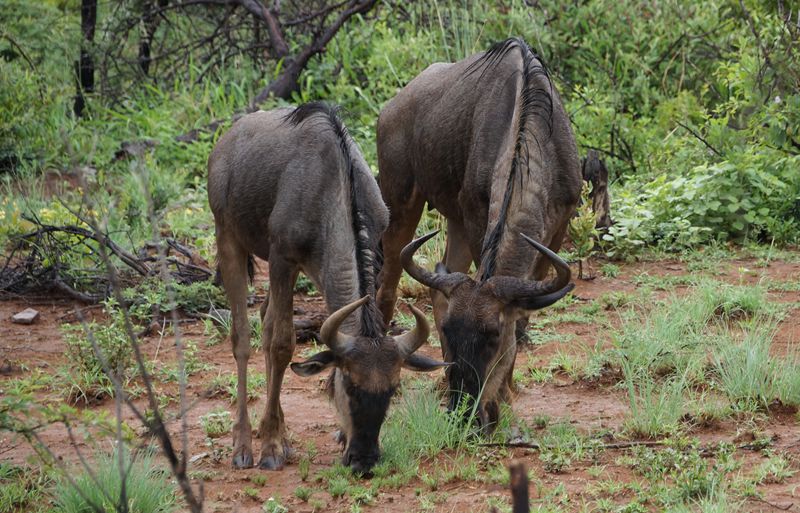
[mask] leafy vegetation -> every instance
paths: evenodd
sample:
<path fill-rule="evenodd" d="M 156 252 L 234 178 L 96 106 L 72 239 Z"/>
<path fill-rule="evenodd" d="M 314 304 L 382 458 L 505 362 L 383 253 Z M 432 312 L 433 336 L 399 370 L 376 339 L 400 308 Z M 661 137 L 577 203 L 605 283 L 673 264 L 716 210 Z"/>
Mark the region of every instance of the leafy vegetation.
<path fill-rule="evenodd" d="M 108 397 L 113 397 L 115 393 L 114 385 L 104 370 L 110 370 L 123 384 L 127 384 L 134 375 L 134 367 L 133 350 L 123 327 L 124 323 L 121 313 L 112 303 L 107 303 L 107 310 L 112 319 L 106 324 L 90 323 L 85 326 L 79 325 L 64 325 L 63 330 L 69 364 L 60 368 L 59 376 L 63 386 L 62 392 L 69 402 L 91 404 Z"/>
<path fill-rule="evenodd" d="M 117 449 L 111 454 L 97 453 L 92 476 L 85 470 L 71 476 L 71 481 L 63 477 L 58 483 L 56 490 L 56 511 L 64 513 L 82 513 L 86 511 L 87 503 L 95 505 L 101 512 L 116 513 L 122 496 L 122 478 L 120 474 L 120 458 L 126 471 L 124 489 L 129 511 L 133 513 L 166 513 L 176 510 L 175 489 L 166 477 L 166 473 L 157 466 L 152 456 L 145 453 L 130 454 L 125 449 Z"/>
<path fill-rule="evenodd" d="M 790 3 L 759 0 L 555 2 L 432 0 L 401 2 L 385 0 L 367 15 L 353 18 L 302 73 L 291 103 L 322 99 L 343 105 L 348 127 L 377 174 L 375 121 L 383 105 L 430 63 L 460 59 L 506 37 L 520 34 L 545 59 L 571 119 L 581 155 L 595 148 L 609 165 L 614 226 L 597 239 L 588 200 L 570 226 L 572 256 L 582 261 L 594 254 L 605 254 L 600 271 L 604 285 L 629 277 L 637 292 L 613 291 L 587 302 L 577 292 L 531 319 L 529 363 L 518 363 L 513 380 L 523 387 L 550 387 L 563 375 L 623 399 L 627 411 L 621 432 L 587 432 L 536 410 L 528 422 L 506 415 L 496 440 L 507 441 L 517 429 L 526 441 L 539 444 L 537 466 L 554 475 L 586 467 L 601 477 L 612 458 L 602 446 L 609 437 L 650 438 L 666 445 L 639 448 L 618 457 L 637 478 L 625 483 L 610 474 L 592 490 L 593 505 L 580 504 L 562 483 L 535 482 L 534 510 L 667 511 L 735 511 L 765 483 L 784 482 L 797 470 L 794 459 L 764 449 L 760 463 L 744 469 L 736 448 L 723 444 L 708 446 L 687 438 L 696 425 L 731 418 L 750 426 L 777 410 L 800 406 L 800 359 L 794 347 L 773 351 L 777 326 L 797 304 L 775 304 L 773 294 L 798 292 L 798 279 L 749 281 L 777 260 L 798 262 L 797 252 L 785 251 L 800 240 L 800 45 Z M 205 167 L 214 141 L 281 67 L 245 52 L 207 67 L 198 48 L 177 73 L 114 76 L 113 96 L 101 88 L 87 96 L 86 116 L 74 117 L 74 67 L 80 42 L 79 3 L 73 0 L 6 1 L 0 12 L 0 57 L 0 244 L 6 256 L 37 224 L 87 226 L 83 216 L 98 218 L 111 239 L 131 254 L 151 255 L 156 234 L 191 249 L 194 262 L 204 267 L 215 261 L 213 220 L 206 201 Z M 304 485 L 285 495 L 287 503 L 302 501 L 315 511 L 331 509 L 321 496 L 356 510 L 379 501 L 382 490 L 419 485 L 419 507 L 434 510 L 447 500 L 445 485 L 456 481 L 505 484 L 504 452 L 479 445 L 488 441 L 446 412 L 429 384 L 400 392 L 382 432 L 383 459 L 369 484 L 357 479 L 341 466 L 317 473 L 313 450 L 299 457 L 297 472 Z M 99 435 L 114 431 L 113 421 L 89 410 L 80 415 L 59 402 L 59 393 L 73 403 L 91 404 L 116 393 L 94 346 L 135 396 L 136 373 L 117 306 L 109 303 L 106 322 L 89 323 L 94 344 L 81 326 L 63 327 L 68 367 L 33 371 L 1 381 L 0 427 L 21 431 L 19 420 L 32 408 L 45 420 L 69 418 Z M 193 317 L 226 307 L 222 291 L 209 280 L 167 287 L 161 279 L 122 275 L 133 319 L 144 326 L 175 308 Z M 0 465 L 0 510 L 26 510 L 54 501 L 59 510 L 68 511 L 69 487 L 44 467 L 33 471 L 4 463 Z M 55 249 L 23 243 L 14 258 L 38 250 L 43 261 L 74 286 L 96 279 L 97 244 L 58 234 Z M 135 456 L 128 493 L 148 492 L 131 504 L 131 511 L 174 510 L 174 491 L 146 455 Z M 416 233 L 443 230 L 418 252 L 419 263 L 430 268 L 444 256 L 445 225 L 438 211 L 426 209 Z M 231 415 L 220 408 L 195 420 L 208 438 L 208 454 L 216 463 L 228 457 L 216 438 L 230 433 Z M 686 273 L 622 273 L 619 259 L 679 257 Z M 111 510 L 100 489 L 117 490 L 115 455 L 97 457 L 103 488 L 76 472 L 80 487 Z M 234 398 L 235 376 L 224 371 L 204 384 L 212 395 Z M 179 373 L 176 363 L 147 362 L 159 382 L 173 387 Z M 101 5 L 102 29 L 113 27 L 139 2 L 127 2 L 117 11 Z M 185 343 L 186 374 L 206 369 L 195 344 Z M 223 317 L 218 327 L 208 318 L 206 345 L 222 342 L 229 330 Z M 249 373 L 248 399 L 258 398 L 267 382 L 263 373 Z M 253 476 L 244 495 L 263 502 L 265 480 Z M 202 132 L 189 144 L 177 137 L 221 119 L 218 132 Z M 742 282 L 733 286 L 714 276 L 738 267 Z M 424 296 L 424 288 L 404 276 L 400 292 Z M 262 504 L 263 511 L 287 511 L 280 497 L 274 496 Z M 260 347 L 261 319 L 251 316 L 252 346 Z M 318 291 L 302 277 L 296 289 L 312 297 Z M 177 29 L 209 22 L 199 16 L 177 22 Z M 135 54 L 138 35 L 133 35 L 119 52 Z M 125 151 L 121 143 L 147 143 L 135 152 Z M 261 108 L 285 105 L 287 101 L 270 99 Z M 406 327 L 413 319 L 401 312 L 397 322 Z M 175 394 L 158 397 L 165 407 L 175 400 Z M 587 344 L 585 331 L 602 333 Z M 48 393 L 46 408 L 32 407 Z M 492 499 L 492 505 L 507 509 L 507 501 Z M 744 265 L 733 257 L 757 259 Z M 137 437 L 126 425 L 125 437 Z M 194 475 L 213 475 L 197 468 Z"/>

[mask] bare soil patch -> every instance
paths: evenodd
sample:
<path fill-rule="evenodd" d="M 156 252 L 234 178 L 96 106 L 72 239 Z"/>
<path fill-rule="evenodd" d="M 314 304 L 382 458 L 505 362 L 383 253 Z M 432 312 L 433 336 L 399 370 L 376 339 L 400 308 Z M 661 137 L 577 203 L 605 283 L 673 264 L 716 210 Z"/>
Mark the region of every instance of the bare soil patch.
<path fill-rule="evenodd" d="M 200 417 L 217 408 L 234 410 L 228 397 L 209 396 L 208 390 L 214 377 L 236 373 L 228 340 L 209 347 L 201 321 L 188 320 L 180 325 L 185 338 L 198 343 L 199 359 L 209 367 L 190 378 L 187 391 L 191 405 L 188 415 L 190 452 L 196 458 L 190 469 L 203 480 L 207 511 L 257 512 L 269 497 L 278 497 L 291 511 L 312 512 L 312 506 L 292 494 L 299 485 L 314 488 L 312 497 L 324 503 L 323 511 L 351 511 L 352 500 L 330 496 L 323 483 L 314 483 L 314 476 L 340 459 L 340 447 L 333 437 L 336 427 L 335 415 L 322 390 L 322 379 L 306 379 L 287 371 L 281 398 L 297 456 L 282 472 L 267 472 L 256 469 L 234 471 L 230 464 L 229 448 L 232 444 L 230 434 L 209 441 L 200 426 Z M 21 298 L 0 302 L 0 389 L 35 372 L 54 373 L 59 366 L 67 365 L 60 325 L 75 320 L 71 301 Z M 513 406 L 514 413 L 530 426 L 538 417 L 571 424 L 583 432 L 619 432 L 629 411 L 625 392 L 610 381 L 585 382 L 556 372 L 553 381 L 543 384 L 532 383 L 519 387 Z M 486 450 L 475 456 L 496 463 L 522 459 L 532 472 L 531 501 L 552 500 L 552 491 L 558 487 L 570 498 L 560 506 L 567 511 L 583 511 L 582 507 L 604 497 L 623 505 L 632 493 L 627 488 L 605 496 L 597 486 L 607 482 L 634 483 L 641 480 L 621 458 L 629 449 L 603 450 L 594 463 L 574 462 L 557 473 L 546 471 L 536 449 Z M 506 487 L 486 482 L 460 481 L 444 483 L 435 491 L 429 491 L 420 479 L 415 479 L 398 489 L 384 489 L 365 510 L 395 512 L 422 510 L 422 495 L 433 500 L 432 511 L 488 511 L 488 498 L 508 499 Z M 528 365 L 544 366 L 559 351 L 577 354 L 589 347 L 611 345 L 610 327 L 620 322 L 613 308 L 601 311 L 594 323 L 564 322 L 546 326 L 563 338 L 521 348 L 516 368 Z M 795 413 L 777 411 L 758 420 L 755 426 L 728 420 L 694 428 L 689 434 L 706 443 L 739 440 L 755 428 L 774 438 L 773 450 L 792 457 L 796 471 L 800 453 L 800 434 Z M 617 278 L 598 277 L 589 281 L 577 280 L 575 294 L 578 300 L 564 311 L 577 313 L 583 305 L 614 292 L 633 294 L 642 286 L 640 276 L 677 277 L 693 275 L 685 263 L 676 260 L 623 265 Z M 773 282 L 800 281 L 800 263 L 772 262 L 764 268 L 754 259 L 724 261 L 716 268 L 714 278 L 737 284 L 754 284 L 767 279 Z M 759 488 L 762 498 L 746 502 L 745 511 L 800 511 L 799 474 Z M 800 341 L 799 291 L 771 291 L 770 300 L 787 304 L 788 312 L 779 325 L 772 351 L 783 355 Z M 24 441 L 0 432 L 0 459 L 18 464 L 28 463 L 33 451 Z M 173 336 L 154 333 L 142 340 L 142 347 L 151 358 L 158 352 L 160 362 L 174 363 Z M 76 456 L 62 428 L 56 425 L 42 429 L 41 437 L 59 457 L 72 461 Z M 294 303 L 303 313 L 298 319 L 319 315 L 324 309 L 322 298 L 297 295 Z M 11 315 L 30 306 L 40 311 L 39 321 L 29 326 L 10 323 Z M 310 465 L 309 481 L 301 480 L 297 460 L 313 446 L 317 452 Z M 745 468 L 759 465 L 766 456 L 756 451 L 740 450 L 736 455 L 745 459 Z M 258 351 L 250 358 L 250 373 L 264 373 L 263 352 Z M 688 287 L 677 285 L 667 290 L 656 290 L 656 295 L 684 294 Z M 177 398 L 177 385 L 165 383 L 159 386 L 161 393 Z M 248 406 L 261 417 L 265 403 L 263 395 Z M 38 391 L 40 400 L 58 400 L 58 390 Z M 83 314 L 102 323 L 102 310 L 88 307 Z M 423 470 L 455 456 L 444 453 L 435 461 L 423 462 Z M 426 346 L 421 350 L 432 357 L 440 356 L 439 348 Z M 113 400 L 92 408 L 112 413 Z M 298 344 L 294 359 L 299 360 L 309 344 Z M 532 318 L 532 324 L 557 312 L 552 310 Z M 255 475 L 267 476 L 263 487 L 252 481 Z M 257 488 L 255 496 L 245 495 L 244 488 Z M 177 433 L 180 422 L 173 420 L 169 427 Z M 138 424 L 130 415 L 125 419 L 132 427 Z M 167 410 L 174 413 L 178 408 L 173 400 Z M 265 265 L 257 271 L 263 283 Z M 426 379 L 439 379 L 438 373 Z"/>

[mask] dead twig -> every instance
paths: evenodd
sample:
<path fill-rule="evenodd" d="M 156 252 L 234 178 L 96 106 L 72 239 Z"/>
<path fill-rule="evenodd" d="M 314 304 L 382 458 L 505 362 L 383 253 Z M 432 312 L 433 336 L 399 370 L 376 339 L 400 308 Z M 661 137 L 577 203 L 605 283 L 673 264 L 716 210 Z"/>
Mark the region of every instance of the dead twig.
<path fill-rule="evenodd" d="M 794 504 L 790 503 L 786 505 L 779 505 L 766 500 L 756 496 L 751 496 L 747 499 L 754 501 L 766 504 L 771 507 L 782 511 L 786 511 L 792 508 Z"/>
<path fill-rule="evenodd" d="M 718 156 L 722 158 L 722 154 L 705 139 L 691 128 L 678 120 L 677 124 L 689 132 L 693 136 L 704 144 L 708 148 Z"/>

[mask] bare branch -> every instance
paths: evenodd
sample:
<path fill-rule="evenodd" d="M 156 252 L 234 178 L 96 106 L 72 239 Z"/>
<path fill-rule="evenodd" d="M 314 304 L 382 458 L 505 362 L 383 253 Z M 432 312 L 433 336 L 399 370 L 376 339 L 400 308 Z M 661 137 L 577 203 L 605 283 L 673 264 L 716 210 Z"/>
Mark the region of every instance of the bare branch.
<path fill-rule="evenodd" d="M 715 154 L 720 157 L 723 155 L 704 138 L 699 134 L 689 127 L 683 123 L 677 120 L 677 124 L 688 131 L 690 134 L 700 141 Z"/>
<path fill-rule="evenodd" d="M 324 51 L 325 47 L 332 39 L 348 19 L 357 14 L 365 13 L 375 6 L 378 0 L 350 0 L 348 8 L 343 11 L 332 25 L 326 29 L 307 46 L 294 58 L 280 75 L 257 95 L 251 104 L 249 111 L 255 111 L 257 107 L 271 96 L 286 98 L 298 88 L 297 80 L 301 72 L 312 57 Z"/>

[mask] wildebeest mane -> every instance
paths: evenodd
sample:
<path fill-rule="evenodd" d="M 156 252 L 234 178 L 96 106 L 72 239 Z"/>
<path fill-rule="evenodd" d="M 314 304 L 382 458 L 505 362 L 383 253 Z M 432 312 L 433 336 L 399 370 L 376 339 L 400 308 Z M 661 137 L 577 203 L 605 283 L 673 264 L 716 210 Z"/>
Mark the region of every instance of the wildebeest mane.
<path fill-rule="evenodd" d="M 382 338 L 385 329 L 383 321 L 374 299 L 376 290 L 375 276 L 378 270 L 376 266 L 381 260 L 378 256 L 377 239 L 375 221 L 363 205 L 354 163 L 350 150 L 350 143 L 354 144 L 339 116 L 339 107 L 318 101 L 299 106 L 286 116 L 285 120 L 295 125 L 302 123 L 316 113 L 324 116 L 337 138 L 343 159 L 350 188 L 350 204 L 353 234 L 354 234 L 356 263 L 359 286 L 359 296 L 369 295 L 371 299 L 361 308 L 361 335 L 378 341 Z"/>
<path fill-rule="evenodd" d="M 520 38 L 510 38 L 495 44 L 466 69 L 467 76 L 481 69 L 479 82 L 488 71 L 497 66 L 514 48 L 519 50 L 523 61 L 522 72 L 523 85 L 521 94 L 519 123 L 512 160 L 500 213 L 496 223 L 484 241 L 481 251 L 480 281 L 485 281 L 495 274 L 497 255 L 505 227 L 516 178 L 521 184 L 524 177 L 519 171 L 520 166 L 524 166 L 529 173 L 530 151 L 528 145 L 528 136 L 532 137 L 541 151 L 541 146 L 536 135 L 528 129 L 528 121 L 534 117 L 540 117 L 547 128 L 549 138 L 552 132 L 552 85 L 547 68 L 541 58 L 535 54 L 526 42 Z M 544 76 L 547 80 L 548 88 L 536 87 L 535 76 Z"/>

